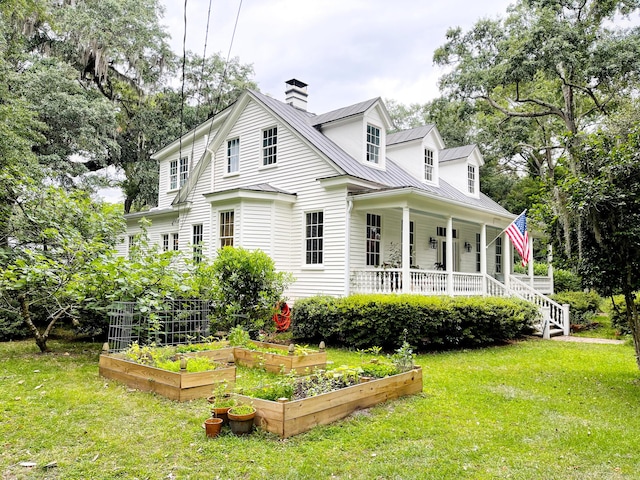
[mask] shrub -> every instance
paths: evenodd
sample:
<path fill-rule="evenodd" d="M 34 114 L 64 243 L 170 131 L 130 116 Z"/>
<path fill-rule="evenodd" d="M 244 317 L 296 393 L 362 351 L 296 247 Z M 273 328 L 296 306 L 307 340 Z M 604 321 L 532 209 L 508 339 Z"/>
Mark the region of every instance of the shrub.
<path fill-rule="evenodd" d="M 290 274 L 276 271 L 274 262 L 267 254 L 259 250 L 251 251 L 241 248 L 227 246 L 218 250 L 217 256 L 211 267 L 213 281 L 212 296 L 214 303 L 214 311 L 217 318 L 217 329 L 228 329 L 241 321 L 249 331 L 256 331 L 264 327 L 271 318 L 276 304 L 281 300 L 283 292 L 293 279 Z"/>
<path fill-rule="evenodd" d="M 630 327 L 626 316 L 627 312 L 627 306 L 623 295 L 617 295 L 612 298 L 614 303 L 611 307 L 610 316 L 612 326 L 622 334 L 625 335 L 631 334 Z M 636 308 L 640 308 L 640 295 L 636 295 L 635 302 Z"/>
<path fill-rule="evenodd" d="M 592 291 L 588 292 L 576 291 L 568 291 L 552 295 L 550 298 L 561 304 L 570 304 L 570 324 L 587 325 L 591 323 L 591 319 L 600 311 L 600 306 L 602 299 L 596 292 Z"/>
<path fill-rule="evenodd" d="M 561 269 L 556 269 L 558 270 L 554 270 L 553 279 L 554 277 L 554 289 L 557 293 L 568 291 L 578 291 L 582 289 L 582 281 L 580 276 L 570 271 Z"/>
<path fill-rule="evenodd" d="M 324 340 L 328 343 L 362 349 L 377 345 L 388 351 L 398 348 L 405 341 L 422 349 L 432 349 L 481 346 L 510 340 L 531 332 L 531 325 L 539 314 L 537 307 L 522 300 L 487 297 L 452 298 L 448 297 L 430 297 L 415 295 L 354 295 L 346 298 L 313 297 L 297 301 L 293 309 L 294 321 L 294 336 L 315 341 Z"/>

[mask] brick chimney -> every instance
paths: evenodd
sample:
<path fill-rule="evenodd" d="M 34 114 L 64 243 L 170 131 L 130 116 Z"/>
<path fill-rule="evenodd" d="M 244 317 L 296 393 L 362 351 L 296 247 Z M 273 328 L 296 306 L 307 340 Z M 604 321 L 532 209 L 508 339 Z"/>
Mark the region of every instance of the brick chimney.
<path fill-rule="evenodd" d="M 292 79 L 286 82 L 285 98 L 285 102 L 289 104 L 298 109 L 306 111 L 307 107 L 307 84 L 303 82 L 296 79 Z"/>

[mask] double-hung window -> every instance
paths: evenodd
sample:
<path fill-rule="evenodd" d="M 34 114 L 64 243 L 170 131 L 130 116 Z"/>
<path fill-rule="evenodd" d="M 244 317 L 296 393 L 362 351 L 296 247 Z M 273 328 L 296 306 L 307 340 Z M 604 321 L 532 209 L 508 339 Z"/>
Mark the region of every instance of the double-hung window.
<path fill-rule="evenodd" d="M 193 259 L 195 263 L 200 263 L 202 259 L 203 247 L 203 224 L 193 224 L 192 236 L 193 254 Z"/>
<path fill-rule="evenodd" d="M 189 166 L 188 157 L 182 157 L 181 159 L 180 157 L 179 172 L 179 184 L 181 188 L 186 182 L 188 178 L 189 170 Z"/>
<path fill-rule="evenodd" d="M 179 160 L 173 160 L 170 162 L 169 183 L 169 189 L 174 190 L 181 186 L 185 183 L 188 178 L 188 157 L 183 157 Z"/>
<path fill-rule="evenodd" d="M 227 166 L 226 173 L 233 173 L 238 172 L 239 168 L 239 152 L 240 142 L 239 138 L 228 140 L 227 145 Z"/>
<path fill-rule="evenodd" d="M 380 215 L 372 214 L 367 214 L 366 235 L 366 266 L 379 266 L 380 264 L 381 225 L 381 219 Z"/>
<path fill-rule="evenodd" d="M 234 211 L 232 210 L 230 211 L 226 211 L 220 212 L 220 247 L 233 246 L 234 238 Z"/>
<path fill-rule="evenodd" d="M 169 234 L 162 234 L 162 251 L 166 252 L 167 251 L 169 250 Z"/>
<path fill-rule="evenodd" d="M 434 177 L 434 162 L 433 151 L 429 149 L 424 149 L 424 177 L 425 181 L 429 181 L 429 182 L 433 181 Z"/>
<path fill-rule="evenodd" d="M 468 165 L 468 191 L 471 195 L 475 193 L 475 189 L 476 173 L 475 166 L 471 165 Z"/>
<path fill-rule="evenodd" d="M 310 212 L 306 213 L 306 229 L 305 233 L 306 251 L 306 264 L 308 265 L 323 264 L 323 214 L 322 210 L 317 212 Z"/>
<path fill-rule="evenodd" d="M 172 250 L 176 251 L 179 250 L 179 234 L 177 233 L 173 233 L 172 236 Z"/>
<path fill-rule="evenodd" d="M 495 272 L 498 273 L 502 273 L 502 237 L 497 237 L 495 243 Z"/>
<path fill-rule="evenodd" d="M 276 164 L 277 158 L 277 127 L 271 127 L 263 131 L 263 138 L 262 142 L 263 150 L 263 166 L 271 165 Z"/>
<path fill-rule="evenodd" d="M 481 272 L 481 235 L 480 233 L 476 233 L 475 238 L 476 260 L 476 272 Z"/>
<path fill-rule="evenodd" d="M 367 124 L 366 147 L 366 161 L 373 163 L 379 163 L 380 145 L 380 129 L 372 125 Z"/>

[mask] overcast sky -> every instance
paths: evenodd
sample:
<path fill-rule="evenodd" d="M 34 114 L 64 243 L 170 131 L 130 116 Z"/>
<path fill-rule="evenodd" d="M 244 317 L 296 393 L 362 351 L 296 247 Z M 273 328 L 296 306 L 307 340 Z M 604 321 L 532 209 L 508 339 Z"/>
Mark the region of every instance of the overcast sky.
<path fill-rule="evenodd" d="M 379 96 L 406 104 L 426 102 L 438 96 L 437 80 L 443 72 L 432 63 L 433 51 L 444 43 L 447 28 L 459 26 L 468 31 L 479 18 L 505 16 L 510 0 L 242 0 L 237 28 L 231 54 L 245 64 L 253 64 L 256 82 L 262 92 L 284 101 L 285 80 L 296 78 L 308 84 L 309 111 L 321 113 Z M 213 0 L 206 53 L 221 52 L 226 57 L 241 0 Z M 209 0 L 187 0 L 187 49 L 199 54 L 203 54 Z M 160 0 L 166 9 L 164 23 L 170 31 L 172 49 L 181 54 L 184 29 L 184 0 Z"/>

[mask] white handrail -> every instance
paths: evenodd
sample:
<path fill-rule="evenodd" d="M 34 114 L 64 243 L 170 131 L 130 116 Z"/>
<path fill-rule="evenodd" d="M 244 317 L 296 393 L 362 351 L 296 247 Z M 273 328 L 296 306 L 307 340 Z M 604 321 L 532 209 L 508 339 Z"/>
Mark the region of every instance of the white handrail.
<path fill-rule="evenodd" d="M 553 300 L 532 288 L 528 285 L 517 278 L 511 277 L 510 288 L 516 292 L 528 301 L 535 304 L 541 308 L 549 308 L 549 322 L 554 325 L 562 329 L 564 335 L 569 335 L 570 331 L 569 309 L 569 305 L 561 305 Z"/>

